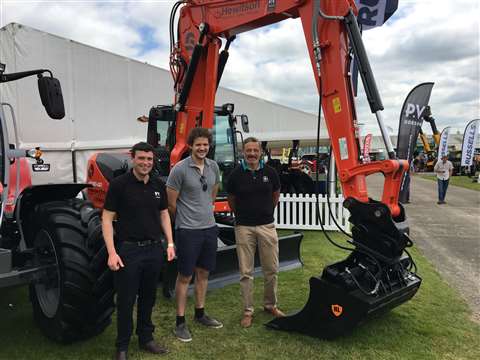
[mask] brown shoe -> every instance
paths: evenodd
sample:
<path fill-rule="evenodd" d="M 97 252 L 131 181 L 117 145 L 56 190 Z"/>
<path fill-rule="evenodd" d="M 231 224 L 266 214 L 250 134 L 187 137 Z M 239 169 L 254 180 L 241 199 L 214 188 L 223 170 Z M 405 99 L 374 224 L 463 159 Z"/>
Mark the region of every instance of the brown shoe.
<path fill-rule="evenodd" d="M 264 307 L 264 311 L 274 316 L 275 318 L 279 318 L 287 316 L 281 311 L 281 310 L 276 307 L 270 308 Z"/>
<path fill-rule="evenodd" d="M 153 340 L 152 340 L 148 342 L 139 346 L 140 348 L 141 349 L 145 351 L 150 353 L 159 355 L 168 353 L 168 349 L 162 345 L 158 344 Z"/>
<path fill-rule="evenodd" d="M 253 320 L 253 314 L 251 313 L 244 313 L 243 317 L 242 318 L 240 323 L 241 327 L 246 328 L 247 328 L 251 327 Z"/>

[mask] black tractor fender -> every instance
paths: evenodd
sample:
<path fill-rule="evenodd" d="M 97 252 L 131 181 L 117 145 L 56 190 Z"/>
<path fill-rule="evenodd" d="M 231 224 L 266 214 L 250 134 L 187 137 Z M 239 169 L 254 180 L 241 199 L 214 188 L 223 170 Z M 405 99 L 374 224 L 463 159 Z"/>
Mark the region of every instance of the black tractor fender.
<path fill-rule="evenodd" d="M 32 247 L 33 237 L 33 233 L 32 235 L 34 217 L 36 207 L 43 203 L 54 201 L 71 199 L 74 198 L 84 189 L 93 186 L 88 184 L 67 183 L 63 184 L 50 184 L 36 185 L 25 188 L 19 195 L 16 201 L 14 216 L 20 232 L 21 240 L 25 244 L 26 248 Z"/>

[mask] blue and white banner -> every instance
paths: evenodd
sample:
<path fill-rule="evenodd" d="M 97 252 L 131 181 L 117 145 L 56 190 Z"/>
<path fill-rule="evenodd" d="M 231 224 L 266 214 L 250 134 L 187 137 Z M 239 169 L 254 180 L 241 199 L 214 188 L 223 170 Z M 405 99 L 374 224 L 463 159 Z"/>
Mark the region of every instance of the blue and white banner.
<path fill-rule="evenodd" d="M 398 7 L 398 0 L 355 0 L 358 11 L 357 21 L 362 31 L 382 26 L 395 12 Z M 351 78 L 354 95 L 355 97 L 357 96 L 358 80 L 358 67 L 356 61 L 352 61 L 350 69 L 352 75 Z"/>
<path fill-rule="evenodd" d="M 469 122 L 466 127 L 464 133 L 462 147 L 462 151 L 461 166 L 470 166 L 473 164 L 473 160 L 475 148 L 480 126 L 480 119 L 476 119 Z"/>
<path fill-rule="evenodd" d="M 398 0 L 355 0 L 356 5 L 358 9 L 358 22 L 361 26 L 362 30 L 366 30 L 383 25 L 393 14 L 397 10 L 398 6 Z"/>
<path fill-rule="evenodd" d="M 450 128 L 451 127 L 447 127 L 445 128 L 444 128 L 441 134 L 440 139 L 439 147 L 438 152 L 438 159 L 440 159 L 444 156 L 448 156 L 448 139 Z"/>

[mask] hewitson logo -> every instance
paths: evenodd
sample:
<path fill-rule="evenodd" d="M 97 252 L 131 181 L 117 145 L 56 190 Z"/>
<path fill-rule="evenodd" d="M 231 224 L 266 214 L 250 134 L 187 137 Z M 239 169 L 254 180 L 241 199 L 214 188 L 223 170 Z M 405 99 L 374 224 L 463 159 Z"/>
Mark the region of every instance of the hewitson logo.
<path fill-rule="evenodd" d="M 260 0 L 253 1 L 241 4 L 229 6 L 224 6 L 218 9 L 215 13 L 215 17 L 223 17 L 240 16 L 244 14 L 249 13 L 260 10 Z"/>
<path fill-rule="evenodd" d="M 341 315 L 343 312 L 343 307 L 341 305 L 337 304 L 332 304 L 331 306 L 331 310 L 333 314 L 337 317 L 341 316 Z"/>

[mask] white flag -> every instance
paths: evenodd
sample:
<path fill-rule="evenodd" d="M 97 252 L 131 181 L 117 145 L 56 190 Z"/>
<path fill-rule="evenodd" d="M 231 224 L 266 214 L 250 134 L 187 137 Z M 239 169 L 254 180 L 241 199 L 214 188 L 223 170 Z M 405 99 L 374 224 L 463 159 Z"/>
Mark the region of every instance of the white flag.
<path fill-rule="evenodd" d="M 477 139 L 480 126 L 480 119 L 476 119 L 469 122 L 466 127 L 464 133 L 462 147 L 462 151 L 461 166 L 471 166 L 473 162 L 473 158 L 474 154 L 475 146 Z"/>
<path fill-rule="evenodd" d="M 448 138 L 450 127 L 446 127 L 442 132 L 440 138 L 440 140 L 438 152 L 438 159 L 440 159 L 445 156 L 448 156 Z"/>

